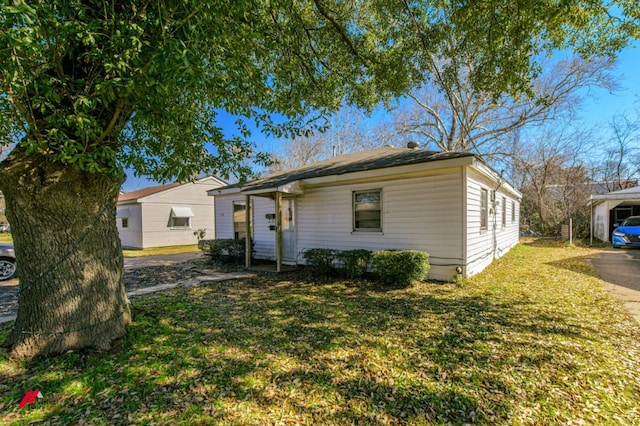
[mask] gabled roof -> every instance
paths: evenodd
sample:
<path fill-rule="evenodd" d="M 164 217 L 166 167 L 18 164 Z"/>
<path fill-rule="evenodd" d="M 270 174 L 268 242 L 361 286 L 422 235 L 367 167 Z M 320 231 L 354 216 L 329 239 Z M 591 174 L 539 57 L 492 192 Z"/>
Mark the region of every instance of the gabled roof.
<path fill-rule="evenodd" d="M 634 187 L 628 188 L 621 190 L 610 192 L 605 194 L 591 195 L 590 202 L 597 201 L 603 201 L 612 200 L 610 201 L 640 200 L 640 186 L 636 186 Z"/>
<path fill-rule="evenodd" d="M 214 176 L 206 176 L 208 177 L 201 178 L 194 181 L 178 182 L 144 188 L 138 190 L 120 194 L 118 198 L 118 203 L 127 202 L 136 202 L 142 198 L 170 190 L 184 185 L 196 183 L 201 183 L 205 181 L 211 180 L 219 182 L 220 185 L 224 185 L 226 182 L 221 179 Z"/>
<path fill-rule="evenodd" d="M 118 198 L 118 202 L 127 201 L 131 201 L 151 195 L 159 193 L 169 189 L 177 187 L 184 183 L 176 182 L 174 183 L 149 187 L 121 194 Z"/>
<path fill-rule="evenodd" d="M 273 189 L 302 180 L 372 170 L 452 159 L 475 156 L 469 153 L 448 153 L 415 149 L 403 148 L 384 147 L 365 151 L 342 155 L 338 156 L 290 170 L 274 174 L 248 182 L 242 185 L 234 184 L 219 188 L 213 191 L 237 188 L 241 188 L 242 192 Z"/>

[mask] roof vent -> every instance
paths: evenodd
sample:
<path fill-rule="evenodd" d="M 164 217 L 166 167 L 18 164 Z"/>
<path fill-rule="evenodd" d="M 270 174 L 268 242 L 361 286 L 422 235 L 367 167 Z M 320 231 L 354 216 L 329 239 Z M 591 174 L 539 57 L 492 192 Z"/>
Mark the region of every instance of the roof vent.
<path fill-rule="evenodd" d="M 419 149 L 419 145 L 420 146 L 419 142 L 413 141 L 411 141 L 407 143 L 407 148 L 415 150 Z"/>

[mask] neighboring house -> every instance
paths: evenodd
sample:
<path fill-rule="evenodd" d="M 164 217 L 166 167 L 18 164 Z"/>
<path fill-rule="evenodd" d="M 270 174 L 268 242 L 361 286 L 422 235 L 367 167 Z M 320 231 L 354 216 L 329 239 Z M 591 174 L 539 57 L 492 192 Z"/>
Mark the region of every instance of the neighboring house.
<path fill-rule="evenodd" d="M 206 177 L 193 182 L 179 183 L 150 187 L 127 193 L 121 194 L 118 200 L 116 218 L 122 246 L 126 248 L 149 248 L 153 247 L 187 245 L 197 244 L 198 238 L 194 233 L 201 229 L 205 230 L 207 236 L 213 236 L 215 231 L 214 220 L 215 215 L 214 204 L 206 192 L 227 183 L 215 177 Z"/>
<path fill-rule="evenodd" d="M 444 153 L 415 149 L 387 147 L 339 156 L 292 170 L 282 172 L 240 185 L 232 185 L 208 191 L 215 198 L 216 238 L 242 238 L 249 228 L 254 241 L 255 258 L 275 260 L 279 271 L 282 264 L 303 264 L 303 251 L 311 248 L 354 249 L 414 249 L 429 252 L 431 268 L 428 277 L 439 280 L 452 280 L 459 270 L 462 276 L 471 276 L 481 271 L 496 258 L 502 256 L 518 242 L 520 193 L 475 155 L 463 153 Z M 246 214 L 246 206 L 250 205 L 250 215 Z"/>
<path fill-rule="evenodd" d="M 591 195 L 589 203 L 591 207 L 591 240 L 595 237 L 604 242 L 610 242 L 614 227 L 628 217 L 640 215 L 640 186 L 629 188 L 604 194 Z"/>

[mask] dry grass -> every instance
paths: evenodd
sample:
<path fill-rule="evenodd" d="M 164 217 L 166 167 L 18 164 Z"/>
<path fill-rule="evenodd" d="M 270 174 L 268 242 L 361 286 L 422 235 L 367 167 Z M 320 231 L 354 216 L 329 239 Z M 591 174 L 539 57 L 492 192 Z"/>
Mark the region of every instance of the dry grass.
<path fill-rule="evenodd" d="M 125 257 L 137 257 L 157 255 L 173 254 L 195 252 L 199 251 L 198 245 L 178 246 L 172 246 L 152 248 L 142 249 L 123 249 L 122 252 Z"/>
<path fill-rule="evenodd" d="M 637 325 L 618 302 L 607 294 L 586 259 L 598 252 L 592 249 L 530 243 L 520 245 L 481 274 L 461 285 L 425 283 L 412 288 L 385 290 L 376 283 L 364 281 L 333 281 L 315 282 L 299 274 L 280 275 L 171 291 L 133 299 L 135 322 L 117 349 L 104 355 L 88 352 L 72 353 L 27 364 L 0 358 L 0 422 L 22 424 L 38 420 L 55 424 L 437 424 L 640 424 L 640 335 Z M 26 389 L 40 389 L 46 398 L 19 411 L 17 404 Z"/>

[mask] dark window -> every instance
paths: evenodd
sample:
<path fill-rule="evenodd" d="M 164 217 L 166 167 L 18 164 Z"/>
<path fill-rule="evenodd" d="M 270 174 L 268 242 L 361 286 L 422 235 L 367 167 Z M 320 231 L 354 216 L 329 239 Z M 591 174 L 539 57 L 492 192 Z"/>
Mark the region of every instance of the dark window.
<path fill-rule="evenodd" d="M 506 198 L 504 197 L 502 197 L 502 210 L 501 221 L 502 227 L 505 227 L 506 225 L 506 216 L 507 212 L 506 203 Z"/>
<path fill-rule="evenodd" d="M 515 222 L 516 218 L 516 210 L 515 203 L 513 200 L 511 203 L 511 221 L 512 223 Z"/>
<path fill-rule="evenodd" d="M 370 191 L 358 191 L 353 193 L 353 231 L 382 231 L 381 220 L 381 190 L 372 190 Z"/>
<path fill-rule="evenodd" d="M 234 239 L 240 239 L 245 238 L 246 234 L 246 202 L 234 201 L 233 204 L 233 213 L 234 235 Z"/>
<path fill-rule="evenodd" d="M 121 217 L 121 227 L 124 228 L 128 228 L 128 219 L 127 217 L 123 217 L 122 219 Z"/>
<path fill-rule="evenodd" d="M 190 228 L 190 217 L 172 217 L 171 220 L 171 228 Z"/>

